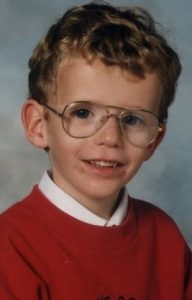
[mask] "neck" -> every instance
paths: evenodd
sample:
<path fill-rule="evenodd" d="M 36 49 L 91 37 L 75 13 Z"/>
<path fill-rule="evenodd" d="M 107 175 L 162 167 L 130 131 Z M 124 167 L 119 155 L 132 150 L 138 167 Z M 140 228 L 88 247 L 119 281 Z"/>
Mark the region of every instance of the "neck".
<path fill-rule="evenodd" d="M 68 194 L 74 199 L 87 209 L 96 215 L 107 220 L 109 220 L 117 208 L 122 198 L 124 189 L 122 189 L 114 195 L 110 195 L 106 197 L 95 197 L 95 198 L 90 195 L 82 195 L 81 193 L 77 193 L 77 190 L 72 187 L 66 182 L 60 182 L 59 178 L 57 178 L 56 174 L 52 173 L 49 172 L 49 175 L 55 184 L 61 189 Z"/>
<path fill-rule="evenodd" d="M 105 199 L 94 199 L 92 198 L 90 202 L 90 199 L 81 199 L 80 197 L 76 197 L 72 195 L 74 194 L 69 193 L 69 195 L 72 197 L 87 209 L 96 215 L 107 220 L 109 220 L 117 208 L 122 198 L 123 192 L 123 188 L 122 191 L 113 198 Z M 65 192 L 67 192 L 65 188 Z"/>

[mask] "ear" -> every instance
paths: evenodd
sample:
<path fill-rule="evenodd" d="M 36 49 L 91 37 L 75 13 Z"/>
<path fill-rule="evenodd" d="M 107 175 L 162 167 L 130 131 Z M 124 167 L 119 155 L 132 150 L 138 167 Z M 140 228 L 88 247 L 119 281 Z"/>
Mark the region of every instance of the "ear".
<path fill-rule="evenodd" d="M 161 124 L 161 130 L 158 132 L 157 136 L 153 142 L 147 147 L 146 156 L 144 160 L 146 161 L 147 160 L 152 156 L 155 151 L 162 141 L 165 135 L 166 131 L 166 126 L 163 124 Z"/>
<path fill-rule="evenodd" d="M 39 148 L 46 148 L 48 145 L 46 135 L 47 137 L 46 130 L 46 121 L 44 117 L 44 110 L 42 105 L 41 105 L 36 101 L 32 99 L 27 99 L 22 108 L 21 115 L 21 117 L 26 136 L 29 141 L 30 142 L 35 146 Z"/>

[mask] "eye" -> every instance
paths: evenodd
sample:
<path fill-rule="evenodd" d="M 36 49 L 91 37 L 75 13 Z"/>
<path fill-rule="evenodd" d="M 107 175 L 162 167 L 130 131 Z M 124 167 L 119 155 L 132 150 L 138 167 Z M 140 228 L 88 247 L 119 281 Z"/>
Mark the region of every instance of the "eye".
<path fill-rule="evenodd" d="M 73 111 L 73 113 L 76 117 L 84 119 L 88 118 L 90 116 L 91 112 L 89 109 L 81 108 L 80 109 Z"/>
<path fill-rule="evenodd" d="M 125 115 L 122 120 L 123 124 L 126 125 L 134 126 L 137 125 L 141 125 L 143 122 L 142 118 L 139 116 L 131 114 L 127 115 Z"/>

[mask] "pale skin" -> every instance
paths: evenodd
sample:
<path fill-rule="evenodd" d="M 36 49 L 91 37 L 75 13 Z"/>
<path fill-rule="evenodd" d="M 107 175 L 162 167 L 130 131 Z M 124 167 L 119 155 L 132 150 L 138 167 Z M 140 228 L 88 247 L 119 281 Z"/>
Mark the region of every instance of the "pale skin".
<path fill-rule="evenodd" d="M 63 131 L 61 119 L 50 112 L 48 120 L 45 117 L 45 108 L 33 99 L 29 99 L 25 103 L 22 110 L 22 119 L 26 135 L 29 141 L 34 145 L 42 149 L 48 147 L 49 149 L 48 153 L 53 181 L 62 189 L 91 211 L 100 216 L 109 219 L 117 201 L 120 190 L 129 182 L 136 173 L 144 161 L 148 160 L 153 154 L 163 137 L 165 132 L 165 128 L 159 133 L 154 141 L 148 147 L 142 148 L 131 145 L 127 142 L 122 134 L 115 118 L 110 118 L 102 128 L 94 135 L 90 137 L 82 139 L 72 138 Z M 61 113 L 66 104 L 79 100 L 88 100 L 105 105 L 118 106 L 126 108 L 132 107 L 145 109 L 158 115 L 162 90 L 161 83 L 156 73 L 146 73 L 145 79 L 139 79 L 115 66 L 112 67 L 106 66 L 100 61 L 96 59 L 92 64 L 88 64 L 82 57 L 74 57 L 61 63 L 58 70 L 56 81 L 56 95 L 49 100 L 49 104 Z M 117 162 L 117 167 L 102 167 L 94 166 L 89 162 L 94 161 Z"/>

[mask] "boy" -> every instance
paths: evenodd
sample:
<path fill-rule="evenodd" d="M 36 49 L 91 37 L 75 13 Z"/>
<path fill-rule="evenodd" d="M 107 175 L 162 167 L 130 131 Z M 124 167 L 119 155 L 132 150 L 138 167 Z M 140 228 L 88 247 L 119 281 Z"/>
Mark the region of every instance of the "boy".
<path fill-rule="evenodd" d="M 144 162 L 150 158 L 165 135 L 168 106 L 173 102 L 177 81 L 181 68 L 178 56 L 157 31 L 153 19 L 141 9 L 120 10 L 99 1 L 71 9 L 55 24 L 49 30 L 46 37 L 39 43 L 29 62 L 29 98 L 24 104 L 22 111 L 22 120 L 28 140 L 35 146 L 46 150 L 50 163 L 50 169 L 44 175 L 39 185 L 34 187 L 30 195 L 2 214 L 1 255 L 1 299 L 37 300 L 75 300 L 79 299 L 100 300 L 171 300 L 192 299 L 192 255 L 175 224 L 165 213 L 152 205 L 128 196 L 125 187 Z"/>

